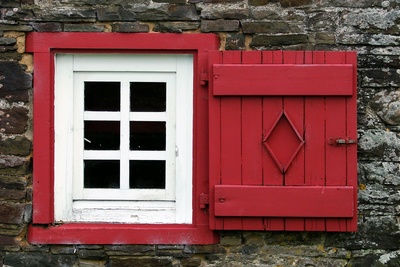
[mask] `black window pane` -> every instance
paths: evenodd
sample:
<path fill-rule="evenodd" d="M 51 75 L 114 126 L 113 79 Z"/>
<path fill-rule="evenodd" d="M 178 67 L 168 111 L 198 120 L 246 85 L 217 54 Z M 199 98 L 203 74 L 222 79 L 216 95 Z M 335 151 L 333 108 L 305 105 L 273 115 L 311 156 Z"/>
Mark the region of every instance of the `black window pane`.
<path fill-rule="evenodd" d="M 87 111 L 120 111 L 120 82 L 85 82 L 84 97 L 84 109 Z"/>
<path fill-rule="evenodd" d="M 159 112 L 166 111 L 166 83 L 160 82 L 132 82 L 130 85 L 130 103 L 131 111 L 142 112 Z"/>
<path fill-rule="evenodd" d="M 84 150 L 119 150 L 120 144 L 120 122 L 116 121 L 84 121 Z"/>
<path fill-rule="evenodd" d="M 130 150 L 165 150 L 166 144 L 166 127 L 165 122 L 151 122 L 131 121 L 130 124 Z"/>
<path fill-rule="evenodd" d="M 165 161 L 160 161 L 154 160 L 148 161 L 142 160 L 131 160 L 130 163 L 130 188 L 139 189 L 165 189 Z"/>
<path fill-rule="evenodd" d="M 118 160 L 84 160 L 84 188 L 120 188 L 120 164 Z"/>

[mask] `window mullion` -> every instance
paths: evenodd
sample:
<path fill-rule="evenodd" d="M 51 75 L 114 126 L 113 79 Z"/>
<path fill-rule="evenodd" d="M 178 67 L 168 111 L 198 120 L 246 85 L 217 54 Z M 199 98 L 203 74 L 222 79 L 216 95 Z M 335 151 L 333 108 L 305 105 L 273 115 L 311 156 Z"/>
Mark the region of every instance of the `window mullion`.
<path fill-rule="evenodd" d="M 125 81 L 121 81 L 121 107 L 120 136 L 120 189 L 126 190 L 129 189 L 129 143 L 130 121 L 130 100 L 129 102 L 130 96 L 130 90 L 129 86 L 130 84 L 128 80 L 123 80 Z"/>

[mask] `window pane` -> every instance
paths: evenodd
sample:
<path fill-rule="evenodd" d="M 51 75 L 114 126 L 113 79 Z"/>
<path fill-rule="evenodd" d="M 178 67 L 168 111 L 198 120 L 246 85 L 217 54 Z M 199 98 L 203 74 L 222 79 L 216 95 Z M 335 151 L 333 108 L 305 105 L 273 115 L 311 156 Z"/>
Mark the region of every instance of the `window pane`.
<path fill-rule="evenodd" d="M 165 122 L 147 122 L 131 121 L 130 124 L 130 150 L 165 150 L 166 144 L 166 127 Z"/>
<path fill-rule="evenodd" d="M 85 110 L 90 111 L 120 111 L 120 82 L 85 82 L 84 97 L 84 104 Z"/>
<path fill-rule="evenodd" d="M 84 160 L 84 188 L 120 188 L 120 164 L 118 160 Z"/>
<path fill-rule="evenodd" d="M 158 82 L 132 82 L 130 86 L 130 92 L 131 90 L 130 99 L 130 103 L 131 111 L 144 112 L 159 112 L 166 111 L 166 83 Z"/>
<path fill-rule="evenodd" d="M 143 189 L 165 189 L 165 161 L 149 161 L 131 160 L 130 163 L 130 188 Z"/>
<path fill-rule="evenodd" d="M 118 150 L 120 146 L 120 122 L 116 121 L 84 121 L 84 150 Z"/>

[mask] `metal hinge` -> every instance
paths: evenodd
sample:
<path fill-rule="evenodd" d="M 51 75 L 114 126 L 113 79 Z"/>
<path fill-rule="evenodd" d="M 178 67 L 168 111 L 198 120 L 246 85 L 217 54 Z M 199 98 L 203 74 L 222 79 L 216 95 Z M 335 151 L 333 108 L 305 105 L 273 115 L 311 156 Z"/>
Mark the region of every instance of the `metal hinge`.
<path fill-rule="evenodd" d="M 330 145 L 335 146 L 342 145 L 346 145 L 357 144 L 357 140 L 347 138 L 341 139 L 343 138 L 329 138 L 328 143 Z"/>
<path fill-rule="evenodd" d="M 204 209 L 202 210 L 206 209 L 206 207 L 209 203 L 209 195 L 204 193 L 202 193 L 201 192 L 199 201 L 200 205 L 200 209 Z"/>
<path fill-rule="evenodd" d="M 207 84 L 209 79 L 208 78 L 208 74 L 205 69 L 202 69 L 200 75 L 200 83 L 203 87 L 204 86 Z"/>

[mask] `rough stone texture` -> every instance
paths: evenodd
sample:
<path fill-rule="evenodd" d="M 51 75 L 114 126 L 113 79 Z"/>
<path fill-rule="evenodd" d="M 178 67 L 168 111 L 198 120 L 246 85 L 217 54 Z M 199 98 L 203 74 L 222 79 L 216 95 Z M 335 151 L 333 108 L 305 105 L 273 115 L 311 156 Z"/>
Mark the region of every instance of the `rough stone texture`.
<path fill-rule="evenodd" d="M 203 32 L 207 32 L 230 31 L 237 31 L 239 28 L 239 21 L 235 20 L 203 20 L 201 23 L 201 31 Z"/>
<path fill-rule="evenodd" d="M 40 253 L 15 253 L 11 254 L 6 254 L 4 258 L 4 265 L 9 266 L 19 266 L 42 267 L 57 267 L 74 266 L 77 260 L 76 256 L 64 256 L 54 255 L 48 254 L 44 255 Z"/>
<path fill-rule="evenodd" d="M 28 90 L 31 89 L 32 83 L 32 78 L 30 74 L 25 73 L 22 66 L 18 62 L 12 61 L 0 61 L 0 98 L 6 99 L 11 102 L 12 101 L 28 101 Z M 0 53 L 0 56 L 4 53 Z M 1 104 L 0 107 L 1 110 Z"/>
<path fill-rule="evenodd" d="M 122 266 L 213 266 L 217 267 L 256 266 L 326 266 L 333 267 L 400 266 L 400 110 L 400 0 L 172 0 L 114 0 L 1 0 L 0 9 L 0 266 L 75 266 L 97 267 Z M 252 232 L 232 231 L 220 232 L 220 243 L 212 245 L 67 245 L 51 245 L 35 246 L 26 240 L 27 224 L 31 221 L 32 207 L 32 172 L 31 167 L 32 139 L 32 78 L 33 66 L 31 56 L 25 52 L 24 35 L 30 31 L 49 32 L 71 31 L 94 32 L 113 32 L 134 33 L 141 32 L 189 34 L 193 32 L 215 33 L 221 37 L 221 49 L 230 50 L 272 49 L 355 50 L 358 54 L 358 109 L 359 229 L 357 233 L 328 233 Z"/>
<path fill-rule="evenodd" d="M 143 24 L 135 22 L 125 22 L 121 23 L 116 23 L 112 24 L 112 28 L 114 32 L 133 32 L 131 33 L 138 32 L 147 32 L 149 31 L 149 27 L 147 24 Z"/>

